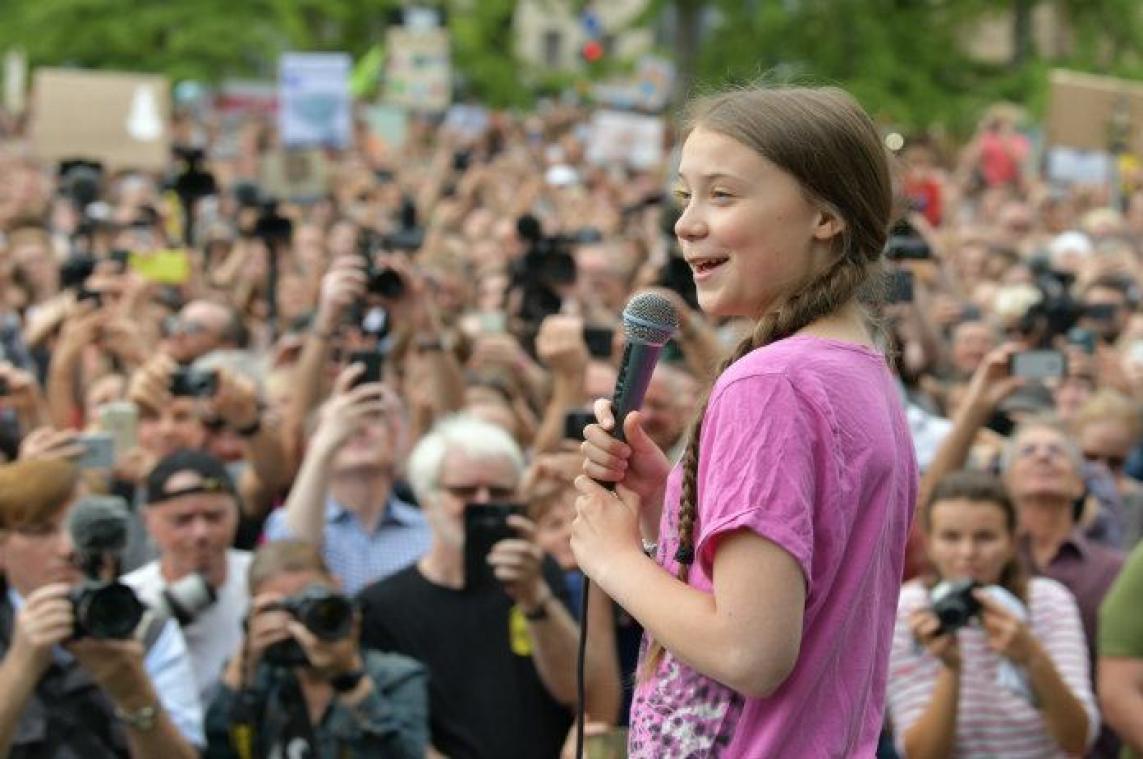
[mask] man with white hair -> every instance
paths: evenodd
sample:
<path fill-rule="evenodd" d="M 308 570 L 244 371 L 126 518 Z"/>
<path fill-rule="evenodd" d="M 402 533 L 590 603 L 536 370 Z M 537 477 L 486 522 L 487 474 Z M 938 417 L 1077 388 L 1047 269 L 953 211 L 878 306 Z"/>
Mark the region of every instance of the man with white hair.
<path fill-rule="evenodd" d="M 430 548 L 415 565 L 365 589 L 360 595 L 363 643 L 370 647 L 411 656 L 429 667 L 432 743 L 436 750 L 448 756 L 514 758 L 557 755 L 571 722 L 570 707 L 574 704 L 577 627 L 567 609 L 566 593 L 558 567 L 536 544 L 534 523 L 520 514 L 507 517 L 507 525 L 518 537 L 497 541 L 485 558 L 491 569 L 487 583 L 465 575 L 466 511 L 476 505 L 514 500 L 525 464 L 521 449 L 504 429 L 471 416 L 457 415 L 441 420 L 418 444 L 409 458 L 408 477 L 433 530 Z M 618 675 L 588 657 L 586 683 L 588 710 L 601 689 L 619 689 Z M 615 715 L 592 715 L 611 720 Z"/>

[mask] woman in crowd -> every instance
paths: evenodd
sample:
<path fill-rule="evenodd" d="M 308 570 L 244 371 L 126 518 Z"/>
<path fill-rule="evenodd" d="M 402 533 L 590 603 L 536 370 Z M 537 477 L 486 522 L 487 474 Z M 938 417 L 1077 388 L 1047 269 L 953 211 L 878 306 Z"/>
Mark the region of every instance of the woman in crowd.
<path fill-rule="evenodd" d="M 944 477 L 921 512 L 933 574 L 906 582 L 901 591 L 889 667 L 888 703 L 899 746 L 910 759 L 929 757 L 1059 757 L 1081 754 L 1098 733 L 1099 717 L 1090 685 L 1089 667 L 1078 609 L 1071 592 L 1050 578 L 1028 577 L 1016 553 L 1016 511 L 1001 482 L 985 473 L 962 471 Z"/>

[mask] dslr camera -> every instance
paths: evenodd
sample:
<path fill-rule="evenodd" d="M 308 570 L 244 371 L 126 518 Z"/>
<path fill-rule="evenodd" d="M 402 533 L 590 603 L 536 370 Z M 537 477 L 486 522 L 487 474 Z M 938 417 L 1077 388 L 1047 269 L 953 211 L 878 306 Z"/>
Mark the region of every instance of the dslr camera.
<path fill-rule="evenodd" d="M 351 634 L 354 621 L 355 607 L 349 598 L 323 585 L 315 584 L 307 587 L 297 594 L 283 599 L 275 608 L 285 611 L 304 625 L 310 632 L 323 641 L 335 641 L 343 639 Z M 290 639 L 273 644 L 265 650 L 264 659 L 269 664 L 280 667 L 291 667 L 307 665 L 308 660 L 303 649 L 296 640 Z"/>
<path fill-rule="evenodd" d="M 954 632 L 964 627 L 980 613 L 982 607 L 973 595 L 973 591 L 983 586 L 973 580 L 968 579 L 941 583 L 932 590 L 932 610 L 940 620 L 939 635 Z"/>
<path fill-rule="evenodd" d="M 126 544 L 128 511 L 121 498 L 91 496 L 82 500 L 74 507 L 69 519 L 68 529 L 75 547 L 76 564 L 85 574 L 84 580 L 68 592 L 75 614 L 74 638 L 87 637 L 111 639 L 125 639 L 131 637 L 145 614 L 146 608 L 130 587 L 114 579 L 104 580 L 106 570 L 117 566 L 117 558 Z"/>

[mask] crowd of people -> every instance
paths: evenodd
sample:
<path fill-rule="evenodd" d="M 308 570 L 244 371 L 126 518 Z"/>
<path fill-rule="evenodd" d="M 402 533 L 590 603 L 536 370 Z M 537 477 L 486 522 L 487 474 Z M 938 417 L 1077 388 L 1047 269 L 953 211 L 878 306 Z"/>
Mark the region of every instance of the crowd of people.
<path fill-rule="evenodd" d="M 866 667 L 885 694 L 879 756 L 1143 756 L 1143 373 L 1143 177 L 1123 171 L 1114 186 L 1052 183 L 1038 165 L 1011 109 L 993 109 L 963 147 L 917 136 L 886 156 L 892 171 L 881 190 L 893 207 L 883 250 L 869 251 L 882 209 L 815 215 L 813 239 L 842 238 L 880 272 L 860 296 L 876 319 L 877 346 L 846 350 L 827 371 L 832 387 L 762 382 L 744 369 L 755 349 L 790 369 L 825 359 L 773 346 L 852 297 L 755 324 L 748 306 L 702 303 L 693 279 L 723 259 L 687 263 L 680 247 L 707 234 L 692 197 L 734 195 L 701 171 L 703 153 L 734 154 L 707 131 L 679 164 L 681 139 L 651 171 L 588 161 L 589 108 L 549 103 L 529 114 L 494 113 L 478 133 L 417 117 L 401 150 L 379 145 L 362 122 L 352 149 L 331 153 L 327 192 L 317 197 L 272 197 L 258 183 L 260 160 L 277 145 L 273 125 L 253 116 L 239 128 L 238 151 L 220 150 L 219 123 L 199 110 L 175 114 L 176 151 L 166 177 L 76 161 L 53 167 L 36 161 L 16 120 L 0 138 L 0 478 L 0 752 L 14 757 L 192 756 L 557 757 L 571 752 L 577 702 L 576 653 L 584 571 L 608 593 L 589 593 L 583 706 L 589 743 L 623 742 L 632 704 L 651 712 L 645 667 L 686 661 L 750 699 L 717 707 L 764 711 L 782 678 L 761 689 L 734 666 L 701 665 L 704 645 L 655 629 L 649 655 L 639 653 L 646 598 L 596 560 L 608 540 L 588 534 L 603 491 L 579 478 L 614 479 L 669 511 L 662 524 L 687 528 L 658 558 L 685 583 L 719 594 L 711 557 L 734 549 L 706 523 L 753 527 L 784 548 L 803 540 L 796 504 L 772 503 L 770 529 L 735 510 L 736 498 L 787 498 L 788 488 L 817 487 L 815 508 L 841 508 L 854 488 L 876 493 L 884 512 L 852 514 L 830 554 L 819 541 L 750 568 L 805 581 L 804 595 L 784 599 L 808 619 L 801 655 L 823 662 L 815 677 L 858 683 Z M 673 303 L 680 325 L 654 374 L 625 450 L 655 452 L 620 465 L 597 439 L 623 351 L 623 304 L 644 291 Z M 883 400 L 875 379 L 883 362 L 893 371 L 892 400 L 907 422 L 907 456 L 865 463 L 868 481 L 822 457 L 810 442 L 840 429 L 814 397 L 843 393 L 866 411 Z M 886 660 L 825 661 L 823 651 L 840 640 L 871 641 L 877 630 L 834 608 L 897 608 Z M 99 591 L 127 586 L 147 609 L 129 636 L 99 635 Z M 801 190 L 858 205 L 867 180 L 828 165 L 802 167 Z M 124 538 L 88 563 L 75 560 L 92 503 L 122 516 Z M 894 569 L 891 598 L 861 582 L 835 583 L 832 561 L 853 561 L 851 529 L 881 576 Z M 820 469 L 734 480 L 751 454 L 815 462 Z M 850 462 L 899 429 L 888 418 L 837 443 Z M 785 687 L 826 712 L 837 693 L 798 670 Z M 631 723 L 633 756 L 667 756 L 639 743 L 671 732 L 669 724 Z M 765 624 L 756 633 L 769 652 L 803 631 Z M 911 529 L 891 507 L 907 495 L 917 503 Z M 701 706 L 722 697 L 701 687 L 683 695 Z M 748 282 L 797 271 L 737 271 Z M 799 220 L 767 206 L 776 230 Z M 789 443 L 779 450 L 755 445 L 760 436 Z M 879 556 L 899 533 L 903 551 Z"/>

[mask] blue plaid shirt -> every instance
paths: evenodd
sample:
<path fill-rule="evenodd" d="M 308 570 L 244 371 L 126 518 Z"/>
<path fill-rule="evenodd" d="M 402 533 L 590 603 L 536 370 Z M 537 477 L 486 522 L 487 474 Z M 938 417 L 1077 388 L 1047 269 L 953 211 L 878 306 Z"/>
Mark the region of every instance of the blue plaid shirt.
<path fill-rule="evenodd" d="M 368 533 L 355 514 L 328 497 L 325 509 L 325 527 L 323 539 L 323 554 L 329 568 L 342 582 L 344 592 L 353 596 L 364 587 L 409 566 L 428 550 L 432 532 L 420 509 L 391 495 L 380 523 L 372 533 Z M 271 541 L 299 537 L 293 535 L 285 524 L 285 509 L 276 509 L 268 518 L 265 529 L 266 538 Z"/>

